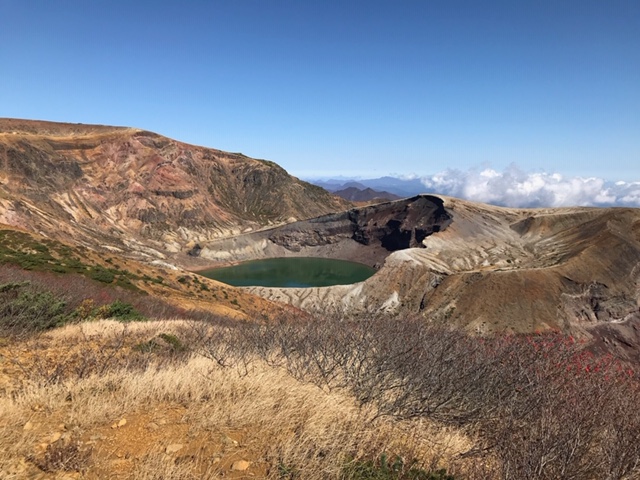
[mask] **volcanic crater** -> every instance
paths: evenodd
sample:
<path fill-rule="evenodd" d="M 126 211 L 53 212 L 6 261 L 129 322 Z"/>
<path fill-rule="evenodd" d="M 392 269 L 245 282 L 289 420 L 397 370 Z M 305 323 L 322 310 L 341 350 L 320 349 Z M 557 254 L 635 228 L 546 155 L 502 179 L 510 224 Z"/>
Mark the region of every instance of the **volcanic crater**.
<path fill-rule="evenodd" d="M 409 248 L 424 248 L 423 240 L 431 234 L 445 230 L 451 222 L 451 217 L 445 209 L 441 198 L 431 195 L 421 195 L 405 199 L 365 207 L 355 208 L 346 211 L 292 223 L 279 227 L 218 240 L 202 245 L 198 244 L 187 253 L 193 257 L 199 257 L 217 263 L 225 263 L 276 257 L 319 257 L 355 261 L 377 268 L 381 267 L 386 257 L 393 252 Z"/>
<path fill-rule="evenodd" d="M 284 257 L 318 257 L 360 262 L 379 270 L 371 278 L 356 284 L 330 287 L 286 288 L 249 287 L 243 290 L 314 314 L 359 315 L 419 315 L 434 323 L 457 326 L 481 334 L 501 331 L 522 332 L 552 329 L 608 339 L 609 344 L 629 352 L 640 351 L 640 265 L 640 209 L 616 208 L 508 209 L 436 195 L 423 195 L 358 208 L 319 187 L 300 181 L 272 162 L 186 144 L 141 129 L 0 119 L 0 222 L 9 228 L 20 229 L 109 256 L 118 255 L 185 275 L 195 270 L 256 259 Z"/>

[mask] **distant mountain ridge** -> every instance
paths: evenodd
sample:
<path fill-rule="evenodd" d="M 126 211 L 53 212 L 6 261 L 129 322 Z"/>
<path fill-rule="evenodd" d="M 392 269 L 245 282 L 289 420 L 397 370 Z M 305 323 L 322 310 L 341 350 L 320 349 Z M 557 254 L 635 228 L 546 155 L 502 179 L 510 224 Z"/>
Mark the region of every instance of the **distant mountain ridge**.
<path fill-rule="evenodd" d="M 392 193 L 384 191 L 377 191 L 367 187 L 361 188 L 350 186 L 349 187 L 332 192 L 336 195 L 340 196 L 340 197 L 352 202 L 362 202 L 387 201 L 400 199 L 401 197 Z"/>
<path fill-rule="evenodd" d="M 528 172 L 521 170 L 516 165 L 512 165 L 499 172 L 491 168 L 462 170 L 448 169 L 437 174 L 418 177 L 394 177 L 390 176 L 368 179 L 342 177 L 332 178 L 308 178 L 307 180 L 332 192 L 352 187 L 390 192 L 403 198 L 426 193 L 450 196 L 471 201 L 514 208 L 542 208 L 590 206 L 605 207 L 640 207 L 640 181 L 616 181 L 578 175 L 568 176 L 557 173 L 541 172 Z"/>
<path fill-rule="evenodd" d="M 356 188 L 361 190 L 370 189 L 381 193 L 394 195 L 398 198 L 404 198 L 426 193 L 428 191 L 420 179 L 404 179 L 388 176 L 384 177 L 369 179 L 308 179 L 306 180 L 333 193 L 350 188 Z"/>

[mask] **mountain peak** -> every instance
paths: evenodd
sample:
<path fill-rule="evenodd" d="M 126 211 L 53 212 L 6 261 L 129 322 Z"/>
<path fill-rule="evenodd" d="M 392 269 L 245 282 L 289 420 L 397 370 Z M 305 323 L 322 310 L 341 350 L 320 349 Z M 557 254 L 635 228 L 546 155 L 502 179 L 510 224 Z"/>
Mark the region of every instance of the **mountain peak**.
<path fill-rule="evenodd" d="M 72 237 L 87 244 L 104 245 L 124 251 L 134 250 L 139 254 L 161 257 L 189 249 L 193 243 L 286 223 L 294 219 L 309 218 L 348 208 L 350 203 L 322 189 L 291 176 L 275 163 L 209 148 L 190 145 L 142 129 L 0 118 L 0 223 L 26 228 L 56 238 Z"/>

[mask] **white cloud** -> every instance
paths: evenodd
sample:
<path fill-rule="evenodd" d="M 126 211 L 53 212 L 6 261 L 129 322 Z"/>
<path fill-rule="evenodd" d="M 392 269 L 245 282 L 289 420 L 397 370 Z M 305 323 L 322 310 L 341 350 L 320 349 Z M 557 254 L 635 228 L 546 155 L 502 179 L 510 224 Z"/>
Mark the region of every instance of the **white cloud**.
<path fill-rule="evenodd" d="M 591 177 L 566 177 L 557 173 L 527 173 L 513 165 L 501 172 L 488 168 L 482 170 L 472 169 L 466 171 L 448 170 L 421 179 L 425 187 L 431 192 L 458 197 L 470 200 L 512 207 L 551 207 L 574 206 L 640 206 L 640 182 L 607 182 L 601 178 Z"/>

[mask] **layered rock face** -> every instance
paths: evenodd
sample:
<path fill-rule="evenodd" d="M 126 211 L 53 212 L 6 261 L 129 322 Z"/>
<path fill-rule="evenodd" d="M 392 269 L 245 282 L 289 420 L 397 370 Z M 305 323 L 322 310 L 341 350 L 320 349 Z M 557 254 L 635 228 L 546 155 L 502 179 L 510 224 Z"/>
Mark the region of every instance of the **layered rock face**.
<path fill-rule="evenodd" d="M 444 208 L 442 199 L 434 196 L 425 195 L 371 206 L 351 209 L 347 211 L 289 224 L 281 227 L 212 242 L 203 247 L 199 245 L 192 254 L 216 261 L 241 261 L 257 258 L 303 256 L 316 256 L 356 261 L 380 268 L 385 258 L 392 252 L 409 248 L 423 247 L 422 241 L 432 233 L 444 230 L 450 224 L 451 218 Z"/>
<path fill-rule="evenodd" d="M 272 162 L 251 159 L 243 155 L 189 145 L 146 131 L 129 128 L 66 124 L 0 118 L 0 222 L 38 232 L 63 240 L 70 238 L 87 245 L 103 245 L 128 253 L 135 252 L 162 258 L 168 254 L 190 249 L 195 243 L 346 209 L 350 204 L 320 188 L 294 178 Z"/>

